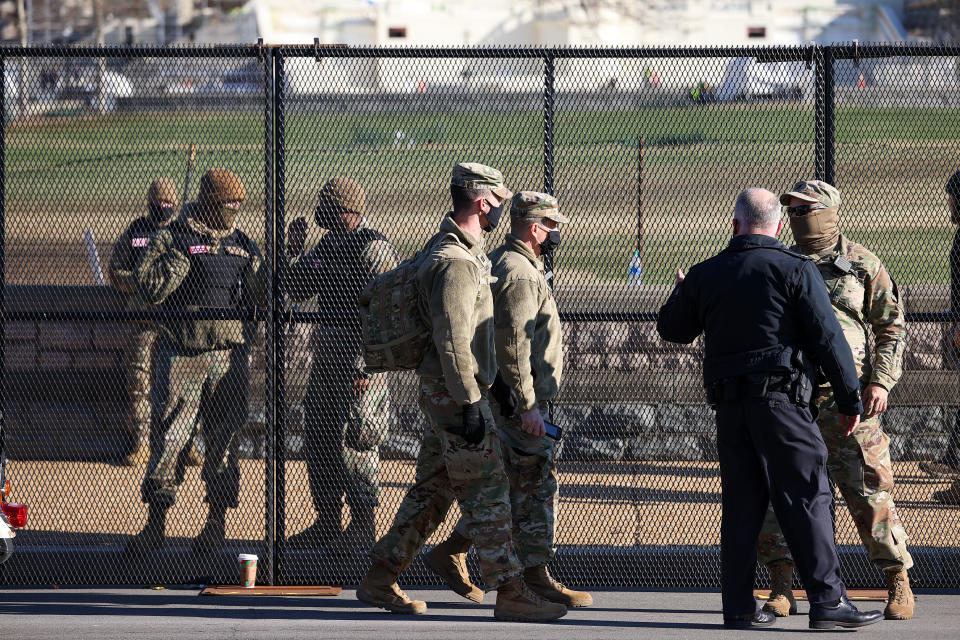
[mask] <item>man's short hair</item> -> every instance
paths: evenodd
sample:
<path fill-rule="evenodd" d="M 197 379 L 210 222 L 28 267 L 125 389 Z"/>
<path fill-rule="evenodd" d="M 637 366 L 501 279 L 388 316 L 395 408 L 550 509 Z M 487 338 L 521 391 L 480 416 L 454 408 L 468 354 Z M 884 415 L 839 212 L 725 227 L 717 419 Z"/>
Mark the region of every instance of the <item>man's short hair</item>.
<path fill-rule="evenodd" d="M 739 195 L 736 202 L 733 216 L 748 228 L 767 228 L 778 224 L 782 215 L 779 201 L 776 195 L 766 189 L 758 188 L 748 188 Z"/>
<path fill-rule="evenodd" d="M 467 188 L 451 184 L 450 189 L 454 212 L 461 211 L 470 207 L 478 199 L 492 194 L 491 190 L 483 189 L 479 189 Z"/>
<path fill-rule="evenodd" d="M 541 217 L 517 217 L 511 216 L 511 231 L 514 235 L 525 230 L 534 224 L 541 223 L 544 219 Z"/>

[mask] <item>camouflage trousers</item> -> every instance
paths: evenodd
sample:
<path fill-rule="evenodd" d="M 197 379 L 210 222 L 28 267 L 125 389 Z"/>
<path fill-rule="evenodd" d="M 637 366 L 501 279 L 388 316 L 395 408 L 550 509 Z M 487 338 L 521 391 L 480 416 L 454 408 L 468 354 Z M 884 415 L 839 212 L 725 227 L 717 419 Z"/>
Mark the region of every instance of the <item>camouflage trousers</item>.
<path fill-rule="evenodd" d="M 409 567 L 427 540 L 444 520 L 454 498 L 458 502 L 477 552 L 486 590 L 493 590 L 521 573 L 521 568 L 512 544 L 512 523 L 508 482 L 501 456 L 501 449 L 492 414 L 486 399 L 481 400 L 481 410 L 487 425 L 485 437 L 478 445 L 469 444 L 458 433 L 462 428 L 462 409 L 449 394 L 442 379 L 421 378 L 419 404 L 428 418 L 418 459 L 414 484 L 404 498 L 390 530 L 371 550 L 372 559 L 399 573 Z"/>
<path fill-rule="evenodd" d="M 510 497 L 512 516 L 514 546 L 521 565 L 526 568 L 549 564 L 555 556 L 555 536 L 557 520 L 558 484 L 555 461 L 555 441 L 547 436 L 535 437 L 522 430 L 520 417 L 503 418 L 499 413 L 497 404 L 493 401 L 492 408 L 497 420 L 505 470 L 510 482 Z M 456 526 L 457 533 L 469 538 L 465 519 L 461 517 Z M 548 403 L 542 402 L 538 407 L 544 419 L 549 421 Z"/>
<path fill-rule="evenodd" d="M 130 433 L 141 439 L 149 436 L 151 415 L 150 396 L 151 380 L 154 346 L 157 336 L 157 330 L 136 325 L 131 332 L 125 355 L 126 382 L 129 401 L 127 413 L 127 425 Z"/>
<path fill-rule="evenodd" d="M 913 560 L 906 547 L 907 535 L 897 512 L 891 493 L 894 483 L 889 448 L 889 437 L 882 431 L 877 417 L 861 421 L 856 430 L 847 437 L 833 394 L 819 396 L 816 401 L 819 412 L 818 423 L 828 451 L 827 468 L 830 477 L 840 490 L 871 560 L 883 570 L 894 571 L 912 568 Z M 793 560 L 772 509 L 768 508 L 758 542 L 758 560 L 767 565 L 782 560 Z"/>
<path fill-rule="evenodd" d="M 329 517 L 337 528 L 341 525 L 341 505 L 344 495 L 351 510 L 377 506 L 379 495 L 379 446 L 389 430 L 390 406 L 389 392 L 384 374 L 372 376 L 368 390 L 358 396 L 353 390 L 354 376 L 344 376 L 344 371 L 331 371 L 318 354 L 315 358 L 304 401 L 305 458 L 311 492 L 318 520 Z"/>
<path fill-rule="evenodd" d="M 150 438 L 150 456 L 141 489 L 143 502 L 172 504 L 184 477 L 185 464 L 190 445 L 197 434 L 198 420 L 203 424 L 207 448 L 201 473 L 206 489 L 206 502 L 224 507 L 236 507 L 238 503 L 240 471 L 234 448 L 234 436 L 246 421 L 249 383 L 249 347 L 242 345 L 234 348 L 196 353 L 184 353 L 168 341 L 160 340 L 157 345 L 154 380 L 151 392 L 152 414 Z"/>

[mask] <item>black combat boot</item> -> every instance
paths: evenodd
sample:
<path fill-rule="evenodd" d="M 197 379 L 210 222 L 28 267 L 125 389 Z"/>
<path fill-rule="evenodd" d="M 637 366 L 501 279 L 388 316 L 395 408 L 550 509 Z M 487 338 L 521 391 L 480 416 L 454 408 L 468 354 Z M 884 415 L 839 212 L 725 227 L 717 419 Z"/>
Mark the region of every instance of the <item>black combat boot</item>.
<path fill-rule="evenodd" d="M 208 554 L 214 552 L 221 547 L 225 539 L 225 516 L 227 507 L 224 505 L 210 504 L 206 523 L 200 534 L 192 541 L 192 550 L 194 554 Z"/>
<path fill-rule="evenodd" d="M 147 522 L 143 529 L 127 541 L 123 552 L 128 555 L 144 555 L 163 548 L 165 539 L 165 527 L 167 512 L 172 505 L 164 502 L 153 502 L 148 505 L 149 509 Z"/>
<path fill-rule="evenodd" d="M 343 538 L 345 543 L 358 550 L 369 550 L 376 543 L 376 533 L 374 503 L 364 501 L 350 504 L 351 520 L 344 531 Z"/>
<path fill-rule="evenodd" d="M 288 538 L 285 543 L 289 549 L 311 549 L 325 546 L 338 539 L 343 535 L 342 522 L 342 501 L 336 501 L 317 505 L 317 514 L 315 522 L 304 530 Z"/>
<path fill-rule="evenodd" d="M 855 628 L 869 625 L 880 621 L 884 617 L 881 611 L 860 612 L 844 595 L 837 604 L 811 604 L 809 614 L 809 628 L 816 629 L 832 629 L 836 626 L 847 628 Z"/>

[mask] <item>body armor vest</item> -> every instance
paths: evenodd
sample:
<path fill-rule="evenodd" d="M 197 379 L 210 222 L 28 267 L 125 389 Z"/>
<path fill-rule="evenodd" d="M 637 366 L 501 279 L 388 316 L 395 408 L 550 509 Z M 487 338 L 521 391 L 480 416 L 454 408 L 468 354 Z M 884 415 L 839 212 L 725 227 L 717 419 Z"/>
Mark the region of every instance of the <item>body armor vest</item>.
<path fill-rule="evenodd" d="M 176 248 L 189 258 L 190 270 L 181 284 L 167 299 L 162 306 L 175 309 L 191 307 L 224 308 L 237 308 L 242 304 L 242 294 L 241 277 L 251 258 L 244 236 L 236 230 L 221 241 L 219 247 L 209 245 L 209 239 L 195 232 L 180 220 L 170 225 Z"/>

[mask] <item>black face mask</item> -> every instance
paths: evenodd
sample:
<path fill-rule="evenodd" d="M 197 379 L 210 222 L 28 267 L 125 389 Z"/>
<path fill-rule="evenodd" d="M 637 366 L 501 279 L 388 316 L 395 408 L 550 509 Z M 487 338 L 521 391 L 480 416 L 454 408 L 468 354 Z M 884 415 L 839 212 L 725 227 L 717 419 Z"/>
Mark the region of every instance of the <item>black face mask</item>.
<path fill-rule="evenodd" d="M 149 218 L 154 225 L 159 226 L 165 224 L 173 217 L 176 212 L 176 207 L 172 206 L 162 206 L 158 203 L 148 203 L 148 214 Z"/>
<path fill-rule="evenodd" d="M 315 221 L 319 227 L 336 232 L 346 232 L 347 228 L 343 221 L 342 216 L 326 207 L 322 206 L 318 206 L 315 210 Z"/>
<path fill-rule="evenodd" d="M 486 214 L 488 224 L 484 229 L 484 231 L 491 232 L 497 227 L 504 211 L 507 201 L 503 200 L 498 206 L 494 207 L 491 204 L 491 207 Z"/>
<path fill-rule="evenodd" d="M 561 244 L 562 237 L 560 231 L 556 230 L 549 230 L 547 237 L 544 241 L 540 243 L 541 254 L 552 254 L 555 249 Z"/>

